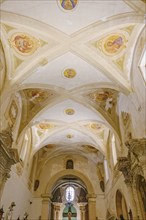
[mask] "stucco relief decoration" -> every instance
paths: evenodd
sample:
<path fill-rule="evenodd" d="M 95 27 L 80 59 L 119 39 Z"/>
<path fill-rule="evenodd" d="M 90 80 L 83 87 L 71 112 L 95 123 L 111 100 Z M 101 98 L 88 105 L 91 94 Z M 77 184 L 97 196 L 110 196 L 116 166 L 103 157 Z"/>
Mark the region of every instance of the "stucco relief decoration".
<path fill-rule="evenodd" d="M 73 135 L 72 134 L 68 134 L 65 136 L 69 139 L 73 138 Z"/>
<path fill-rule="evenodd" d="M 55 125 L 54 124 L 44 123 L 46 122 L 42 122 L 40 123 L 39 123 L 37 127 L 40 129 L 45 130 L 51 129 L 55 127 Z"/>
<path fill-rule="evenodd" d="M 76 6 L 78 2 L 78 0 L 61 0 L 59 1 L 62 8 L 66 10 L 73 10 Z"/>
<path fill-rule="evenodd" d="M 90 128 L 96 130 L 97 131 L 101 131 L 102 127 L 102 125 L 95 123 L 91 123 L 90 126 Z"/>
<path fill-rule="evenodd" d="M 74 69 L 70 68 L 66 69 L 63 73 L 64 77 L 68 78 L 71 79 L 69 78 L 74 78 L 76 75 L 76 71 Z"/>
<path fill-rule="evenodd" d="M 122 113 L 121 111 L 121 117 L 123 125 L 124 133 L 124 137 L 125 141 L 126 141 L 132 138 L 132 126 L 131 115 L 128 113 L 123 111 Z"/>
<path fill-rule="evenodd" d="M 15 123 L 17 118 L 18 112 L 18 108 L 17 104 L 15 100 L 12 100 L 12 101 L 8 109 L 5 114 L 6 118 L 8 119 L 9 125 L 13 127 L 13 126 Z"/>
<path fill-rule="evenodd" d="M 96 47 L 102 51 L 105 55 L 107 55 L 111 56 L 116 55 L 121 52 L 125 47 L 126 49 L 126 46 L 127 40 L 125 36 L 121 34 L 115 34 L 117 33 L 109 35 L 102 39 L 96 42 Z"/>
<path fill-rule="evenodd" d="M 40 41 L 37 39 L 27 34 L 23 33 L 16 33 L 14 34 L 13 34 L 10 40 L 11 47 L 12 46 L 15 50 L 15 51 L 22 55 L 30 55 L 34 53 L 40 45 Z"/>
<path fill-rule="evenodd" d="M 66 109 L 65 112 L 67 115 L 73 115 L 75 112 L 75 110 L 70 108 L 68 109 Z"/>
<path fill-rule="evenodd" d="M 89 98 L 93 100 L 93 101 L 97 103 L 109 113 L 111 113 L 112 110 L 115 105 L 116 102 L 115 97 L 116 99 L 115 94 L 115 92 L 111 90 L 98 90 L 100 91 L 96 91 L 92 93 L 88 94 Z"/>
<path fill-rule="evenodd" d="M 18 176 L 21 176 L 23 172 L 23 170 L 22 165 L 19 163 L 17 163 L 16 166 L 16 172 Z"/>

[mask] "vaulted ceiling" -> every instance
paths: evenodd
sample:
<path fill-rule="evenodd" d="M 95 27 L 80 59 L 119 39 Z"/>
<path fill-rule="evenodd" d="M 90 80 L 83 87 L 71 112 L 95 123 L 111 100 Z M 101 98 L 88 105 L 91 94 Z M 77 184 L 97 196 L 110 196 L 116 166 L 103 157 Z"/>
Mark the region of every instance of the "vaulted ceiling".
<path fill-rule="evenodd" d="M 50 149 L 49 153 L 79 153 L 90 156 L 94 154 L 99 154 L 98 149 L 104 154 L 109 130 L 113 131 L 120 137 L 118 118 L 118 101 L 119 93 L 127 94 L 131 92 L 131 75 L 132 59 L 136 43 L 144 26 L 143 6 L 143 2 L 113 0 L 111 1 L 85 1 L 79 0 L 73 1 L 75 5 L 67 4 L 63 4 L 64 1 L 22 1 L 24 0 L 10 1 L 6 0 L 1 3 L 1 34 L 2 48 L 1 50 L 3 67 L 3 71 L 1 75 L 3 83 L 2 92 L 2 103 L 9 99 L 11 93 L 11 99 L 8 112 L 9 121 L 13 128 L 18 130 L 18 138 L 30 128 L 33 146 L 33 152 L 35 153 L 41 148 L 45 146 Z M 19 117 L 19 123 L 17 123 L 17 117 Z"/>

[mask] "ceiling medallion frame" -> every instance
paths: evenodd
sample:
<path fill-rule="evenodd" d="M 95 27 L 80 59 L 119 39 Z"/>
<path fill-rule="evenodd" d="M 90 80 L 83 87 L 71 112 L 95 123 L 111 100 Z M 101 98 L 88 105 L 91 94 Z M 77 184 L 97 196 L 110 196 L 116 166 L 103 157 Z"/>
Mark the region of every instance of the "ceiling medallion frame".
<path fill-rule="evenodd" d="M 80 0 L 57 0 L 57 3 L 60 9 L 65 12 L 74 12 L 76 9 L 78 5 L 79 1 Z M 66 9 L 68 8 L 64 9 L 66 8 L 62 6 L 63 2 L 66 3 L 64 2 L 68 2 L 67 1 L 71 3 L 69 4 L 73 4 L 74 2 L 75 6 L 73 6 L 73 7 L 69 9 L 70 8 Z"/>
<path fill-rule="evenodd" d="M 76 78 L 77 72 L 72 68 L 65 68 L 62 73 L 63 77 L 67 79 L 73 79 L 75 76 Z"/>
<path fill-rule="evenodd" d="M 9 40 L 11 47 L 19 54 L 24 56 L 28 56 L 33 54 L 41 45 L 40 40 L 34 37 L 27 33 L 19 32 L 14 32 L 16 33 L 12 34 Z"/>
<path fill-rule="evenodd" d="M 65 136 L 69 139 L 73 138 L 74 136 L 72 134 L 68 134 Z"/>
<path fill-rule="evenodd" d="M 68 116 L 73 115 L 75 114 L 75 110 L 71 108 L 66 109 L 64 110 L 65 114 L 70 115 Z"/>

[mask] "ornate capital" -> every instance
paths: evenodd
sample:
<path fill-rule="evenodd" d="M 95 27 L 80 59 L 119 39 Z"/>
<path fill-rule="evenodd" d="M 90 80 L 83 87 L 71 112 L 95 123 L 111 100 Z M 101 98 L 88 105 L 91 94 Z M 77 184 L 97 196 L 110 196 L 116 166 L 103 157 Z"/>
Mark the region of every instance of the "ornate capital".
<path fill-rule="evenodd" d="M 142 138 L 140 139 L 129 139 L 125 144 L 129 150 L 131 152 L 138 157 L 144 155 L 146 155 L 146 138 Z"/>
<path fill-rule="evenodd" d="M 133 177 L 131 169 L 131 165 L 130 160 L 126 157 L 120 157 L 118 158 L 117 169 L 123 173 L 125 179 L 125 183 L 131 185 L 133 181 Z"/>
<path fill-rule="evenodd" d="M 143 174 L 142 175 L 146 176 L 146 161 L 145 163 L 146 159 L 146 138 L 142 138 L 140 139 L 131 139 L 125 143 L 125 144 L 129 150 L 129 153 L 130 151 L 132 157 L 132 154 L 134 158 L 135 156 L 135 162 L 137 159 L 137 163 L 139 167 L 140 165 L 143 171 Z"/>

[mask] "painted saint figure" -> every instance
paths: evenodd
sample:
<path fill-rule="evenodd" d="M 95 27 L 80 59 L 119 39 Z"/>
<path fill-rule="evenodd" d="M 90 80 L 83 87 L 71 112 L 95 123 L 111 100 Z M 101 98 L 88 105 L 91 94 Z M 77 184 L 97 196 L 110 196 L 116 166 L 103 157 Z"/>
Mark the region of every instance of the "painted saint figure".
<path fill-rule="evenodd" d="M 33 42 L 29 37 L 22 35 L 21 36 L 19 35 L 14 38 L 15 45 L 18 50 L 23 53 L 27 53 L 31 51 L 33 46 Z"/>
<path fill-rule="evenodd" d="M 113 35 L 109 37 L 108 37 L 104 44 L 104 48 L 106 51 L 107 52 L 111 54 L 115 54 L 115 53 L 120 51 L 124 46 L 125 48 L 125 40 L 122 36 L 118 35 Z"/>
<path fill-rule="evenodd" d="M 73 10 L 71 9 L 75 8 L 76 4 L 77 4 L 77 0 L 60 0 L 61 6 L 66 10 Z"/>

